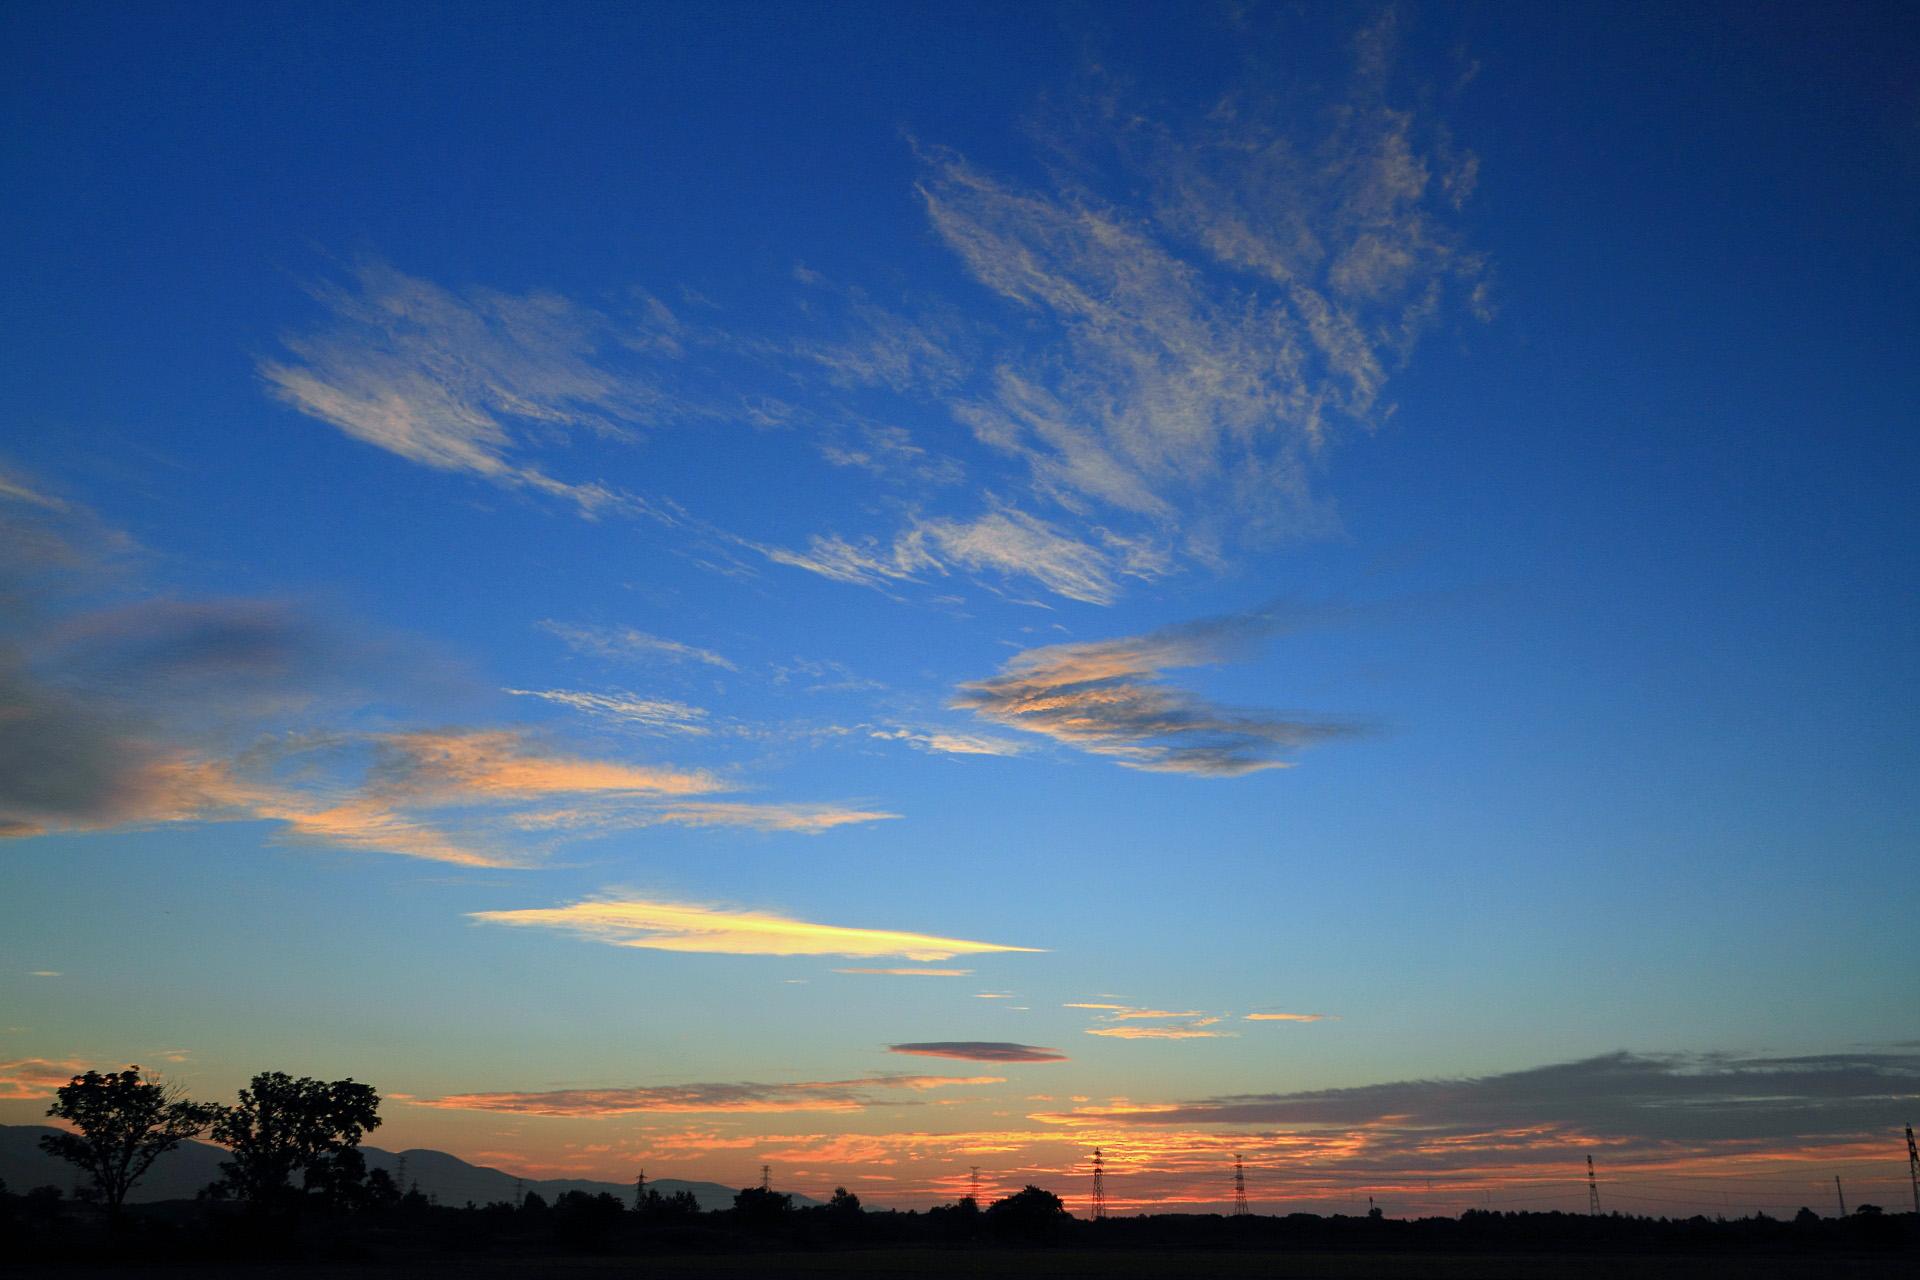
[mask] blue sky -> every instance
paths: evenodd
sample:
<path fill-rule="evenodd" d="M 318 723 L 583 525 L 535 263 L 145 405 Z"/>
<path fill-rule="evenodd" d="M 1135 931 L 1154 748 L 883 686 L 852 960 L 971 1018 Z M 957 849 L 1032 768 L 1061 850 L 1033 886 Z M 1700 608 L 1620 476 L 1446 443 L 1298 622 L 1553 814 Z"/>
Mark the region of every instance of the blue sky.
<path fill-rule="evenodd" d="M 970 1165 L 1067 1187 L 1102 1142 L 1131 1203 L 1221 1200 L 1223 1150 L 1310 1200 L 1390 1187 L 1408 1211 L 1581 1192 L 1566 1173 L 1591 1149 L 1639 1171 L 1885 1176 L 1915 1085 L 1915 567 L 1916 25 L 1898 6 L 1253 6 L 408 7 L 15 7 L 8 18 L 1 506 L 10 564 L 0 747 L 6 1120 L 30 1122 L 68 1070 L 138 1060 L 219 1097 L 265 1068 L 372 1080 L 389 1098 L 383 1145 L 434 1145 L 505 1167 L 746 1179 L 769 1161 L 799 1190 L 847 1183 L 883 1204 L 951 1199 Z M 1731 1116 L 1757 1074 L 1788 1099 L 1768 1119 L 1672 1131 L 1663 1107 Z M 1440 1079 L 1469 1093 L 1380 1113 L 1368 1099 Z"/>

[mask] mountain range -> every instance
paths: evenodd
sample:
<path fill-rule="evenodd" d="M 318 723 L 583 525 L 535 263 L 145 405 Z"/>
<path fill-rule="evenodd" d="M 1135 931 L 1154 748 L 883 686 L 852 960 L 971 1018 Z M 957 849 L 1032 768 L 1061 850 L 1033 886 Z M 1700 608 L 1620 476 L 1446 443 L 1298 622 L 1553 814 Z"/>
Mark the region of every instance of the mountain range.
<path fill-rule="evenodd" d="M 410 1149 L 398 1153 L 363 1145 L 368 1169 L 385 1169 L 408 1189 L 416 1188 L 440 1204 L 456 1205 L 514 1201 L 518 1192 L 536 1192 L 550 1203 L 563 1191 L 608 1192 L 630 1204 L 634 1184 L 582 1179 L 526 1179 L 491 1167 L 474 1165 L 447 1153 L 430 1149 Z M 0 1178 L 10 1192 L 21 1193 L 38 1186 L 55 1185 L 70 1193 L 82 1177 L 75 1166 L 39 1150 L 38 1138 L 61 1131 L 49 1126 L 0 1126 Z M 129 1204 L 189 1199 L 220 1176 L 218 1162 L 228 1154 L 223 1148 L 190 1140 L 160 1158 L 128 1197 Z M 731 1208 L 737 1189 L 711 1182 L 659 1179 L 646 1184 L 664 1195 L 690 1190 L 704 1210 Z M 792 1192 L 796 1204 L 813 1205 L 819 1200 Z"/>

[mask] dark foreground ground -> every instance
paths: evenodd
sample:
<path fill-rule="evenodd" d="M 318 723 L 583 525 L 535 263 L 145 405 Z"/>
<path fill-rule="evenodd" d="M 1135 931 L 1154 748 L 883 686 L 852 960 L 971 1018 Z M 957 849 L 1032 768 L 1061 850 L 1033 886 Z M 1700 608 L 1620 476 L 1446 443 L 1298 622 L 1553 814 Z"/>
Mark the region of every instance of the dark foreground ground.
<path fill-rule="evenodd" d="M 309 1263 L 0 1267 L 0 1275 L 28 1280 L 107 1280 L 123 1276 L 163 1280 L 205 1275 L 221 1280 L 588 1280 L 828 1280 L 955 1280 L 998 1277 L 1070 1280 L 1144 1280 L 1150 1276 L 1182 1280 L 1646 1280 L 1914 1280 L 1920 1273 L 1912 1256 L 1781 1256 L 1703 1257 L 1695 1255 L 1469 1255 L 1125 1250 L 878 1249 L 824 1253 L 757 1253 L 708 1256 L 422 1260 L 401 1265 Z"/>

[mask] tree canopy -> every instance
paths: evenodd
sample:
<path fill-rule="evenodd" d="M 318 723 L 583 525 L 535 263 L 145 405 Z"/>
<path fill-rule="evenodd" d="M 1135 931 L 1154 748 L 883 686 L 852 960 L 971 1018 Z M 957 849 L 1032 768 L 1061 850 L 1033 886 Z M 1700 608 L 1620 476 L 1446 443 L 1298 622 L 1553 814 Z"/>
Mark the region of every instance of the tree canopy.
<path fill-rule="evenodd" d="M 357 1148 L 362 1135 L 382 1123 L 377 1111 L 380 1099 L 373 1087 L 347 1079 L 328 1083 L 312 1078 L 295 1079 L 280 1071 L 257 1074 L 240 1092 L 238 1105 L 223 1111 L 213 1125 L 213 1138 L 230 1149 L 233 1158 L 220 1164 L 224 1175 L 215 1193 L 237 1197 L 263 1209 L 294 1194 L 293 1175 L 301 1174 L 301 1189 L 333 1199 L 345 1198 L 365 1179 L 364 1159 Z"/>
<path fill-rule="evenodd" d="M 101 1203 L 111 1215 L 117 1215 L 128 1193 L 158 1157 L 205 1130 L 220 1113 L 220 1107 L 188 1101 L 177 1087 L 144 1078 L 136 1065 L 122 1071 L 102 1073 L 90 1069 L 59 1088 L 47 1115 L 72 1123 L 80 1132 L 44 1136 L 38 1143 L 45 1152 L 78 1165 L 90 1178 L 82 1194 Z"/>

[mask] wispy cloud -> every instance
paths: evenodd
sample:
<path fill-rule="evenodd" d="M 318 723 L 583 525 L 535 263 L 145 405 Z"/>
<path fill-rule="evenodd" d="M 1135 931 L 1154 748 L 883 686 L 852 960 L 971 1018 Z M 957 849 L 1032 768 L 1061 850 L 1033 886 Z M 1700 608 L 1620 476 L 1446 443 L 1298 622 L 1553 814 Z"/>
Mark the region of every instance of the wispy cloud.
<path fill-rule="evenodd" d="M 51 1097 L 59 1087 L 66 1085 L 72 1077 L 89 1069 L 90 1064 L 77 1061 L 28 1059 L 0 1063 L 0 1100 L 28 1100 Z"/>
<path fill-rule="evenodd" d="M 735 826 L 773 832 L 815 833 L 845 825 L 896 819 L 902 815 L 884 810 L 859 809 L 825 804 L 786 804 L 713 801 L 681 804 L 658 810 L 659 821 L 686 826 Z"/>
<path fill-rule="evenodd" d="M 1621 1052 L 1533 1069 L 1453 1080 L 1420 1080 L 1296 1093 L 1234 1095 L 1166 1105 L 1089 1107 L 1046 1119 L 1092 1119 L 1120 1125 L 1183 1126 L 1250 1125 L 1344 1129 L 1378 1128 L 1428 1141 L 1499 1133 L 1551 1133 L 1562 1146 L 1573 1138 L 1675 1142 L 1780 1139 L 1882 1130 L 1892 1123 L 1890 1109 L 1920 1100 L 1920 1055 L 1908 1050 L 1776 1057 L 1724 1054 L 1638 1054 Z"/>
<path fill-rule="evenodd" d="M 1121 559 L 1034 516 L 1004 505 L 972 519 L 914 517 L 886 543 L 871 537 L 851 540 L 839 534 L 812 535 L 805 550 L 747 543 L 773 562 L 806 570 L 838 581 L 890 591 L 904 583 L 915 583 L 961 570 L 987 570 L 1004 577 L 1027 577 L 1064 598 L 1103 605 L 1112 603 L 1121 594 L 1116 578 L 1120 572 L 1141 572 L 1137 558 Z"/>
<path fill-rule="evenodd" d="M 739 1083 L 708 1083 L 632 1088 L 555 1090 L 543 1092 L 463 1094 L 418 1101 L 413 1105 L 449 1109 L 489 1111 L 547 1116 L 588 1117 L 651 1113 L 727 1113 L 858 1112 L 874 1106 L 901 1106 L 912 1100 L 899 1097 L 899 1091 L 920 1092 L 947 1087 L 1004 1083 L 1002 1076 L 951 1077 L 915 1075 L 881 1075 L 849 1080 L 781 1084 Z"/>
<path fill-rule="evenodd" d="M 503 487 L 528 489 L 569 501 L 587 516 L 640 503 L 598 482 L 562 482 L 523 458 L 530 440 L 574 429 L 617 436 L 661 413 L 666 397 L 640 378 L 612 373 L 601 353 L 622 348 L 672 352 L 676 324 L 665 308 L 654 302 L 625 326 L 553 294 L 509 295 L 477 287 L 461 296 L 372 260 L 353 267 L 351 285 L 319 284 L 312 293 L 328 314 L 320 328 L 283 339 L 292 360 L 261 359 L 258 371 L 277 397 L 347 434 L 424 466 L 472 475 Z"/>
<path fill-rule="evenodd" d="M 716 652 L 626 627 L 598 627 L 570 624 L 547 620 L 538 624 L 540 628 L 559 638 L 574 651 L 606 658 L 675 663 L 694 661 L 733 671 L 739 670 L 733 662 Z"/>
<path fill-rule="evenodd" d="M 0 612 L 0 717 L 0 839 L 64 830 L 101 830 L 156 823 L 250 820 L 276 821 L 278 843 L 405 855 L 470 866 L 504 867 L 533 865 L 545 851 L 526 837 L 574 838 L 647 825 L 731 826 L 773 832 L 814 832 L 897 816 L 868 806 L 719 799 L 739 786 L 703 769 L 585 754 L 523 730 L 467 725 L 393 731 L 353 727 L 364 707 L 434 685 L 433 667 L 400 643 L 355 636 L 279 602 L 146 600 L 114 608 L 51 614 L 43 606 L 65 582 L 87 578 L 90 562 L 41 521 L 22 524 L 38 561 L 32 589 L 14 586 L 25 558 L 0 570 L 0 587 L 15 605 Z M 604 716 L 693 734 L 704 711 L 667 700 L 550 690 L 535 695 Z"/>
<path fill-rule="evenodd" d="M 1102 1016 L 1113 1021 L 1123 1021 L 1141 1019 L 1157 1019 L 1194 1018 L 1203 1016 L 1200 1011 L 1171 1011 L 1103 1003 L 1071 1002 L 1062 1007 L 1107 1011 Z"/>
<path fill-rule="evenodd" d="M 1263 1013 L 1244 1014 L 1244 1020 L 1257 1021 L 1309 1022 L 1322 1020 L 1327 1016 L 1323 1014 Z"/>
<path fill-rule="evenodd" d="M 938 968 L 843 968 L 834 971 L 839 973 L 898 976 L 958 977 L 971 975 L 974 970 L 966 969 Z"/>
<path fill-rule="evenodd" d="M 1020 754 L 1026 749 L 1024 744 L 1003 738 L 933 729 L 922 731 L 903 728 L 871 730 L 869 735 L 876 739 L 905 741 L 924 750 L 942 754 L 1007 756 Z"/>
<path fill-rule="evenodd" d="M 66 502 L 43 494 L 29 487 L 25 481 L 0 472 L 0 500 L 26 503 L 59 514 L 66 514 L 70 509 Z"/>
<path fill-rule="evenodd" d="M 1181 1040 L 1232 1037 L 1237 1033 L 1217 1028 L 1223 1019 L 1197 1010 L 1179 1011 L 1101 1002 L 1070 1002 L 1062 1007 L 1094 1010 L 1096 1018 L 1102 1025 L 1084 1029 L 1086 1034 L 1129 1040 Z"/>
<path fill-rule="evenodd" d="M 1387 373 L 1433 318 L 1447 292 L 1471 292 L 1483 265 L 1458 247 L 1442 216 L 1465 195 L 1471 159 L 1422 154 L 1420 121 L 1386 104 L 1379 69 L 1390 55 L 1390 27 L 1365 33 L 1360 70 L 1341 99 L 1316 116 L 1263 99 L 1257 88 L 1224 99 L 1199 122 L 1175 126 L 1121 106 L 1113 90 L 1091 95 L 1040 132 L 1062 159 L 1050 189 L 1023 187 L 992 175 L 952 151 L 923 147 L 920 192 L 932 225 L 979 283 L 1042 323 L 1027 330 L 1047 337 L 1003 349 L 989 391 L 955 403 L 955 412 L 985 443 L 1025 463 L 1037 488 L 1070 510 L 1107 506 L 1211 542 L 1223 525 L 1252 536 L 1325 527 L 1331 519 L 1309 493 L 1308 478 L 1338 420 L 1364 427 L 1374 422 Z M 1148 191 L 1145 205 L 1101 195 L 1102 188 Z"/>
<path fill-rule="evenodd" d="M 1322 741 L 1355 735 L 1361 731 L 1351 723 L 1227 707 L 1161 682 L 1161 669 L 1222 662 L 1284 626 L 1276 611 L 1267 609 L 1195 622 L 1135 637 L 1043 647 L 1022 652 L 1005 663 L 1001 675 L 962 685 L 953 704 L 1000 725 L 1041 734 L 1088 752 L 1112 757 L 1133 768 L 1214 776 L 1233 776 L 1286 764 L 1275 756 Z"/>
<path fill-rule="evenodd" d="M 1182 1022 L 1164 1025 L 1146 1026 L 1125 1025 L 1087 1028 L 1084 1033 L 1091 1035 L 1132 1040 L 1180 1040 L 1231 1037 L 1236 1033 L 1211 1028 L 1221 1020 L 1209 1017 L 1192 1019 Z"/>
<path fill-rule="evenodd" d="M 486 922 L 553 929 L 613 945 L 677 951 L 764 955 L 835 955 L 855 957 L 899 956 L 918 961 L 939 961 L 963 954 L 1037 950 L 1030 948 L 943 938 L 902 932 L 817 924 L 762 912 L 619 897 L 609 895 L 561 907 L 472 913 L 472 918 Z"/>
<path fill-rule="evenodd" d="M 508 688 L 502 691 L 517 696 L 535 697 L 612 723 L 620 727 L 645 731 L 666 731 L 705 736 L 710 730 L 703 722 L 708 716 L 704 709 L 669 699 L 646 697 L 623 691 L 608 693 L 574 690 L 527 690 Z"/>
<path fill-rule="evenodd" d="M 1045 1063 L 1071 1060 L 1056 1049 L 1006 1042 L 956 1041 L 952 1042 L 921 1042 L 890 1045 L 887 1052 L 893 1053 L 964 1060 L 1018 1063 Z"/>

